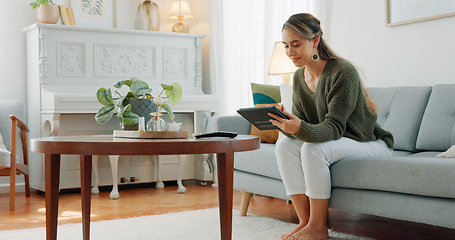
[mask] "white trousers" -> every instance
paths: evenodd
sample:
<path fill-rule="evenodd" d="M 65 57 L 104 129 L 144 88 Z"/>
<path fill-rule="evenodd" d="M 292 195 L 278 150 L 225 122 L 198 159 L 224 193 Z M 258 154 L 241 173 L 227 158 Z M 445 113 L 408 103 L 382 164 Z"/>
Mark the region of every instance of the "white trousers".
<path fill-rule="evenodd" d="M 363 157 L 386 156 L 392 156 L 392 150 L 388 147 L 384 141 L 380 140 L 368 142 L 360 142 L 347 138 L 321 143 L 306 143 L 300 140 L 282 136 L 276 143 L 276 153 L 279 170 L 288 195 L 304 194 L 311 198 L 318 199 L 329 199 L 331 191 L 331 179 L 329 166 L 339 160 L 349 157 Z"/>

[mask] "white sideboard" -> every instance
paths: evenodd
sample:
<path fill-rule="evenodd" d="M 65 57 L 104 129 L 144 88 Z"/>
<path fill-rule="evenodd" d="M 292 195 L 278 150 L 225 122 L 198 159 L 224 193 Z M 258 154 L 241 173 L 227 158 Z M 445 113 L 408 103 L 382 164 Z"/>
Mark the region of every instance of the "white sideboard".
<path fill-rule="evenodd" d="M 183 123 L 183 130 L 193 131 L 193 110 L 209 109 L 216 113 L 219 108 L 216 96 L 212 94 L 205 94 L 202 90 L 202 39 L 205 35 L 133 30 L 84 28 L 80 27 L 37 23 L 24 29 L 27 35 L 27 121 L 31 131 L 30 138 L 43 136 L 60 135 L 112 134 L 112 130 L 120 128 L 117 118 L 113 117 L 107 124 L 99 125 L 93 117 L 101 106 L 96 99 L 96 90 L 101 87 L 111 87 L 118 81 L 136 77 L 147 82 L 153 90 L 153 94 L 158 94 L 161 89 L 160 83 L 179 82 L 183 89 L 182 101 L 173 109 L 176 113 L 176 120 Z M 156 182 L 156 171 L 153 163 L 140 156 L 120 156 L 118 177 L 136 177 L 142 182 Z M 79 171 L 79 156 L 65 155 L 62 159 L 60 188 L 80 188 Z M 44 165 L 42 155 L 31 153 L 30 167 L 31 187 L 44 191 Z M 188 156 L 183 173 L 183 179 L 212 180 L 195 156 Z M 161 180 L 177 180 L 178 159 L 174 156 L 161 156 L 163 166 Z M 99 161 L 100 185 L 112 185 L 112 180 L 108 156 L 102 156 Z"/>

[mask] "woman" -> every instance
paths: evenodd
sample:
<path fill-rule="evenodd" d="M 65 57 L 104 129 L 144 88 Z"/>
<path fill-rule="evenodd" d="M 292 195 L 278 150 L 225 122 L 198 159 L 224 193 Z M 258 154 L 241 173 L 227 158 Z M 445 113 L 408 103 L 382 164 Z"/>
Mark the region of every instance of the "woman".
<path fill-rule="evenodd" d="M 292 113 L 287 112 L 282 105 L 281 110 L 291 119 L 287 120 L 270 113 L 276 120 L 271 120 L 287 137 L 281 138 L 276 145 L 276 152 L 279 169 L 287 192 L 291 199 L 300 222 L 294 230 L 280 238 L 284 240 L 293 239 L 328 239 L 327 216 L 331 187 L 331 182 L 329 166 L 338 160 L 349 157 L 391 156 L 393 147 L 393 137 L 391 133 L 381 128 L 377 123 L 377 107 L 369 97 L 361 82 L 358 72 L 352 64 L 336 55 L 328 46 L 322 37 L 323 33 L 320 26 L 320 21 L 310 14 L 304 13 L 291 16 L 283 26 L 282 32 L 283 42 L 287 55 L 299 69 L 294 73 L 293 86 L 293 102 Z"/>

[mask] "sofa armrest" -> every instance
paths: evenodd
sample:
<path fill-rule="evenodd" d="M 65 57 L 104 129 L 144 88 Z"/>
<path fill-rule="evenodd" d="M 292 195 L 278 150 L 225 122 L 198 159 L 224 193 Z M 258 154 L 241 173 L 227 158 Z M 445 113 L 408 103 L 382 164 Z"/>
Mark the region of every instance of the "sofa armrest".
<path fill-rule="evenodd" d="M 245 119 L 242 116 L 238 115 L 234 115 L 230 116 L 215 116 L 212 118 L 213 128 L 214 131 L 222 131 L 237 132 L 238 134 L 249 135 L 251 130 L 251 124 Z"/>

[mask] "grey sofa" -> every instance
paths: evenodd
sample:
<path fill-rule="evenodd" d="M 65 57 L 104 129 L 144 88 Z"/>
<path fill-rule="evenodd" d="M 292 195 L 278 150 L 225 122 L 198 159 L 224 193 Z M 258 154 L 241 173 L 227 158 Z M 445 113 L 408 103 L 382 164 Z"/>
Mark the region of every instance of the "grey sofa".
<path fill-rule="evenodd" d="M 331 166 L 332 188 L 330 207 L 391 218 L 446 227 L 455 229 L 455 158 L 436 158 L 437 154 L 445 151 L 455 143 L 455 84 L 430 87 L 409 87 L 369 88 L 371 95 L 379 107 L 378 120 L 379 124 L 393 133 L 396 142 L 393 157 L 355 158 L 343 159 Z M 242 207 L 241 214 L 246 214 L 250 196 L 257 194 L 279 198 L 288 199 L 276 164 L 274 144 L 261 143 L 261 148 L 255 151 L 235 153 L 234 188 L 243 192 Z M 251 125 L 239 115 L 235 116 L 220 116 L 213 119 L 214 126 L 223 131 L 234 131 L 240 134 L 249 134 Z"/>

